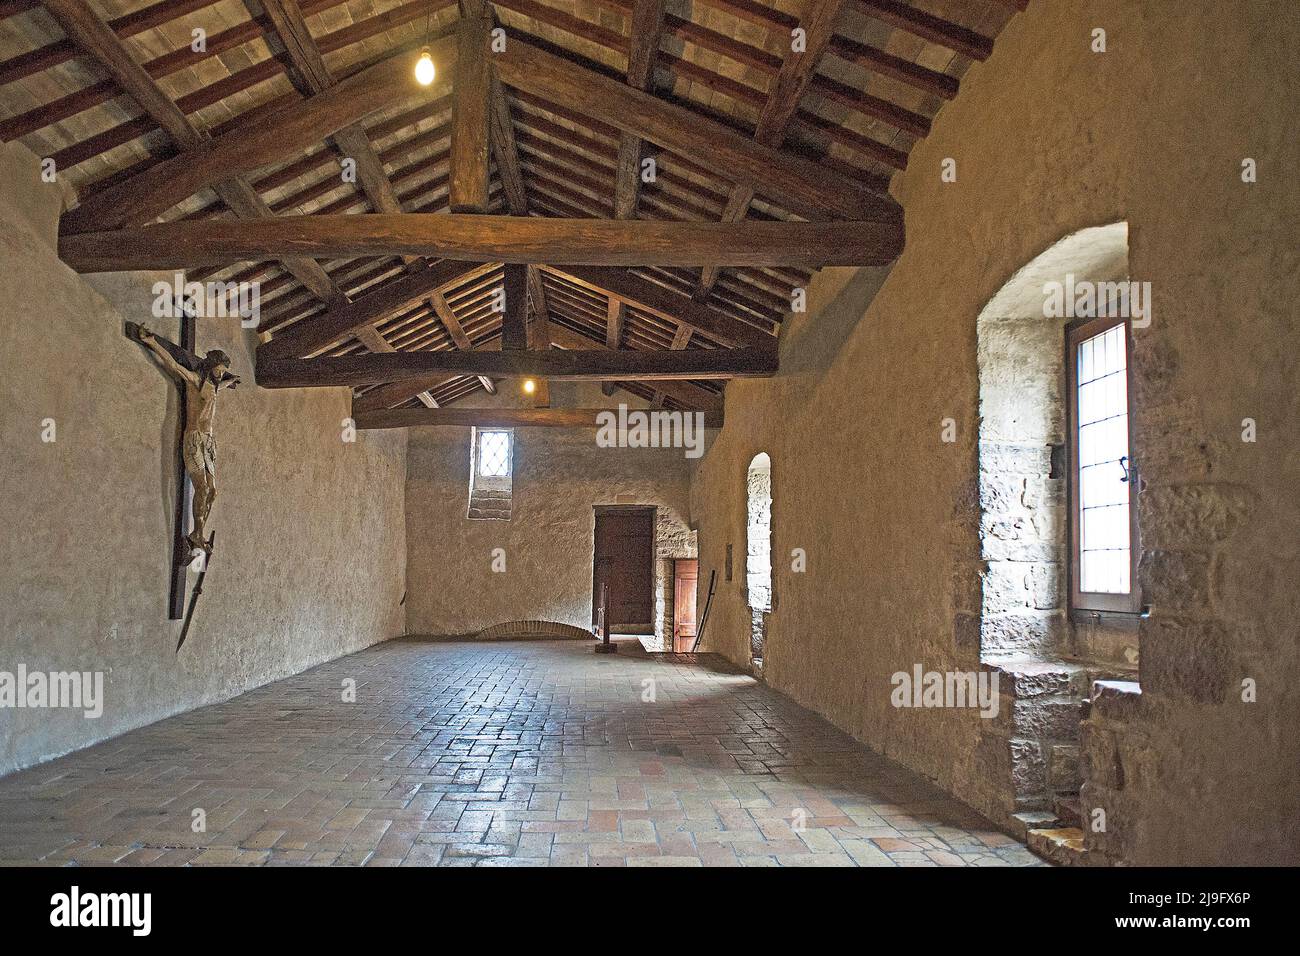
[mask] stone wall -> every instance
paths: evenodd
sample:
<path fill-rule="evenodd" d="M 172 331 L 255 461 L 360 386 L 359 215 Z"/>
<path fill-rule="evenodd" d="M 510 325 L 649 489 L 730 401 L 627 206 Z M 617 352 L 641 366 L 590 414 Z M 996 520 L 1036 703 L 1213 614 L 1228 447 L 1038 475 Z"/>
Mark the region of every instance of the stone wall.
<path fill-rule="evenodd" d="M 401 433 L 362 433 L 353 444 L 341 440 L 351 401 L 345 389 L 267 391 L 253 384 L 252 339 L 234 320 L 199 319 L 198 349 L 222 348 L 230 354 L 243 384 L 222 396 L 216 419 L 218 493 L 211 521 L 218 543 L 185 646 L 176 652 L 180 624 L 166 619 L 175 492 L 176 390 L 122 330 L 125 318 L 149 323 L 162 335 L 176 336 L 178 321 L 151 317 L 153 275 L 125 274 L 79 277 L 57 260 L 53 244 L 63 196 L 57 185 L 40 182 L 35 156 L 13 143 L 0 148 L 0 377 L 0 446 L 0 671 L 100 671 L 104 681 L 104 715 L 88 720 L 79 709 L 0 709 L 0 774 L 188 709 L 221 700 L 401 633 L 405 564 L 404 519 L 405 440 Z"/>
<path fill-rule="evenodd" d="M 1291 729 L 1300 710 L 1298 637 L 1300 558 L 1300 400 L 1293 347 L 1300 256 L 1293 238 L 1300 202 L 1288 171 L 1298 83 L 1292 54 L 1300 35 L 1293 4 L 1263 2 L 1238 6 L 1229 18 L 1215 2 L 1062 2 L 1032 4 L 1009 22 L 988 62 L 973 66 L 893 186 L 907 213 L 907 248 L 886 278 L 877 270 L 822 270 L 809 289 L 809 313 L 792 316 L 782 334 L 780 375 L 727 386 L 727 425 L 694 474 L 691 509 L 699 524 L 702 581 L 745 537 L 745 474 L 754 453 L 771 453 L 776 493 L 773 553 L 779 603 L 770 616 L 763 669 L 768 682 L 1007 825 L 1009 758 L 981 747 L 987 723 L 971 710 L 891 707 L 891 675 L 920 664 L 929 671 L 978 670 L 985 573 L 980 536 L 978 315 L 1015 273 L 1060 240 L 1090 226 L 1127 222 L 1130 276 L 1153 284 L 1153 323 L 1135 339 L 1136 457 L 1144 469 L 1139 509 L 1144 555 L 1140 576 L 1151 611 L 1139 633 L 1141 695 L 1094 707 L 1084 729 L 1084 774 L 1115 749 L 1125 773 L 1087 779 L 1081 809 L 1120 792 L 1092 845 L 1112 859 L 1167 864 L 1300 861 L 1300 742 Z M 719 586 L 703 644 L 744 665 L 751 627 L 742 580 Z M 807 551 L 807 572 L 792 574 L 788 557 L 796 546 Z M 1092 30 L 1106 29 L 1108 53 L 1091 52 Z M 1088 631 L 1075 644 L 1125 647 Z M 941 162 L 956 159 L 957 182 L 940 182 Z M 1247 156 L 1261 171 L 1255 184 L 1240 178 Z M 1242 442 L 1244 419 L 1257 422 L 1257 441 Z M 1246 678 L 1258 687 L 1255 703 L 1240 699 Z M 955 423 L 956 441 L 942 441 L 945 419 Z M 1043 693 L 1058 693 L 1057 677 L 1046 678 Z"/>
<path fill-rule="evenodd" d="M 695 535 L 688 525 L 689 467 L 682 449 L 598 448 L 595 430 L 516 428 L 515 437 L 510 520 L 468 519 L 470 428 L 441 427 L 411 429 L 407 490 L 408 592 L 406 605 L 408 632 L 426 634 L 472 634 L 503 622 L 527 619 L 546 620 L 591 629 L 594 505 L 636 504 L 657 505 L 655 634 L 642 637 L 648 649 L 662 650 L 671 648 L 672 558 L 696 556 Z M 581 408 L 605 405 L 598 386 L 550 384 L 552 402 Z M 518 383 L 503 381 L 497 398 L 477 397 L 484 405 L 501 406 L 516 402 Z M 630 407 L 644 407 L 645 403 L 620 392 Z"/>

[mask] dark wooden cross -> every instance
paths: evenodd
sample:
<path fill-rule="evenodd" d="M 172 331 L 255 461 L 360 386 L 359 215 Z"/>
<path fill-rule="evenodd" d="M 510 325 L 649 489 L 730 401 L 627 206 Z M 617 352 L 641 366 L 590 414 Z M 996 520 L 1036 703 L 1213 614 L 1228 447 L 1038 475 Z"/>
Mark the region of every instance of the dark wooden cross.
<path fill-rule="evenodd" d="M 179 405 L 178 409 L 175 463 L 177 478 L 177 488 L 168 603 L 168 616 L 170 620 L 180 620 L 185 616 L 187 572 L 193 559 L 192 548 L 186 539 L 193 489 L 183 461 L 182 439 L 187 418 L 187 399 L 184 384 L 177 383 Z M 176 361 L 192 371 L 198 371 L 199 359 L 195 352 L 195 320 L 192 310 L 182 305 L 178 344 L 159 336 L 155 339 Z"/>

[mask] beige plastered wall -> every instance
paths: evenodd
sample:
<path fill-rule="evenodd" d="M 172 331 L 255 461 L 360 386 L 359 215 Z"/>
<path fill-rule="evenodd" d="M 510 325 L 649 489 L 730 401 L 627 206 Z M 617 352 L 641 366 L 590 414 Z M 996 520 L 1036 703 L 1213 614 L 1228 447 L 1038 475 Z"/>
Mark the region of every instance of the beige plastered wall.
<path fill-rule="evenodd" d="M 1111 824 L 1126 831 L 1120 856 L 1136 863 L 1300 862 L 1300 650 L 1300 392 L 1297 388 L 1298 198 L 1295 181 L 1300 9 L 1290 2 L 1054 2 L 1032 4 L 1009 22 L 988 62 L 973 65 L 892 188 L 906 210 L 907 247 L 884 281 L 879 270 L 826 270 L 812 283 L 809 314 L 792 316 L 783 336 L 780 373 L 771 380 L 734 381 L 726 391 L 726 427 L 693 476 L 691 511 L 698 523 L 702 581 L 723 565 L 726 545 L 744 554 L 746 466 L 757 451 L 772 456 L 774 596 L 766 645 L 765 680 L 868 743 L 978 806 L 980 719 L 972 710 L 892 708 L 890 677 L 899 670 L 976 670 L 980 648 L 957 622 L 979 606 L 977 319 L 984 305 L 1025 263 L 1083 227 L 1128 221 L 1131 277 L 1153 285 L 1153 324 L 1135 335 L 1138 460 L 1145 471 L 1140 510 L 1149 616 L 1140 626 L 1142 697 L 1127 716 L 1125 798 Z M 705 646 L 746 664 L 749 619 L 739 562 L 733 581 L 719 584 Z M 940 183 L 941 162 L 956 159 L 957 182 Z M 1256 160 L 1258 183 L 1242 183 L 1242 162 Z M 1106 30 L 1107 53 L 1090 50 L 1095 28 Z M 790 570 L 795 547 L 808 553 L 805 573 Z M 956 421 L 957 441 L 940 441 L 945 418 Z M 1246 418 L 1258 423 L 1258 441 L 1241 441 Z M 1247 678 L 1258 685 L 1254 704 L 1241 700 Z"/>
<path fill-rule="evenodd" d="M 216 424 L 218 494 L 212 517 L 217 546 L 186 644 L 176 652 L 180 624 L 166 619 L 175 491 L 176 390 L 122 330 L 124 319 L 146 322 L 162 335 L 176 337 L 178 321 L 151 317 L 153 276 L 134 273 L 80 277 L 57 260 L 54 243 L 64 189 L 40 179 L 36 156 L 14 144 L 0 146 L 0 527 L 0 671 L 100 671 L 104 682 L 104 713 L 96 720 L 70 709 L 0 709 L 0 774 L 294 673 L 400 634 L 403 630 L 405 437 L 400 433 L 361 433 L 354 443 L 344 442 L 342 424 L 351 407 L 346 389 L 264 390 L 253 384 L 252 334 L 232 319 L 198 319 L 198 348 L 227 350 L 244 383 L 221 395 Z M 52 420 L 55 441 L 41 440 Z"/>
<path fill-rule="evenodd" d="M 647 505 L 656 506 L 655 634 L 641 636 L 649 650 L 666 649 L 671 631 L 672 558 L 695 557 L 695 537 L 689 526 L 689 461 L 682 448 L 599 447 L 595 429 L 515 428 L 510 520 L 468 518 L 471 430 L 467 427 L 441 426 L 410 429 L 407 493 L 408 588 L 407 625 L 411 633 L 447 635 L 474 634 L 493 625 L 516 620 L 546 620 L 590 629 L 592 621 L 594 506 Z M 596 384 L 550 384 L 552 405 L 591 408 L 625 404 L 631 409 L 645 408 L 647 403 L 625 392 L 607 399 Z M 518 381 L 502 380 L 495 398 L 479 393 L 456 406 L 510 407 L 522 404 Z"/>

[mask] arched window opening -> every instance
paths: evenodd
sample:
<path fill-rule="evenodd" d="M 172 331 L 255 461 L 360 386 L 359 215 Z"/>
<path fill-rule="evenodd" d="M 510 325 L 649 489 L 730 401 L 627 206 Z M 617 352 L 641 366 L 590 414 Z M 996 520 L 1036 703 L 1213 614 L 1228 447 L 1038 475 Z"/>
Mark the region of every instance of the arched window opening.
<path fill-rule="evenodd" d="M 985 743 L 1006 771 L 998 798 L 1025 812 L 1048 813 L 1067 824 L 1074 820 L 1082 786 L 1079 707 L 1093 679 L 1133 680 L 1137 663 L 1136 482 L 1132 476 L 1132 390 L 1130 377 L 1133 330 L 1144 325 L 1132 306 L 1126 222 L 1080 230 L 1050 247 L 1014 275 L 979 314 L 977 322 L 980 418 L 978 435 L 981 585 L 979 624 L 980 659 L 1009 682 L 1011 698 L 1000 703 L 1011 719 L 984 727 Z"/>
<path fill-rule="evenodd" d="M 1130 547 L 1134 504 L 1126 470 L 1131 461 L 1127 349 L 1131 336 L 1119 297 L 1107 293 L 1128 287 L 1127 226 L 1124 222 L 1081 230 L 1058 242 L 1019 271 L 984 308 L 977 320 L 980 395 L 979 466 L 981 557 L 985 563 L 980 632 L 982 659 L 1112 659 L 1122 664 L 1133 639 L 1071 626 L 1071 613 L 1136 610 L 1135 547 Z"/>
<path fill-rule="evenodd" d="M 750 463 L 746 476 L 747 512 L 746 595 L 751 614 L 751 660 L 755 666 L 761 668 L 762 664 L 768 614 L 772 608 L 772 571 L 771 548 L 772 496 L 770 457 L 765 453 L 758 453 Z"/>

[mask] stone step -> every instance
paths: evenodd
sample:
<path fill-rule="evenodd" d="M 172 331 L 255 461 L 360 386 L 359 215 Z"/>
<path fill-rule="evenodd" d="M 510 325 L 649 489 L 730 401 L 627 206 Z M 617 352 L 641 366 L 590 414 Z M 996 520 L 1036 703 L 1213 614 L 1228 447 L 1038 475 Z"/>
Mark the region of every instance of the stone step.
<path fill-rule="evenodd" d="M 1060 828 L 1029 829 L 1027 842 L 1030 849 L 1044 858 L 1059 865 L 1072 866 L 1087 865 L 1087 852 L 1083 846 L 1084 832 L 1079 827 L 1058 827 Z"/>
<path fill-rule="evenodd" d="M 509 508 L 502 509 L 498 508 L 483 508 L 471 506 L 468 512 L 468 517 L 472 519 L 482 519 L 509 520 L 511 516 L 511 512 Z"/>
<path fill-rule="evenodd" d="M 1025 810 L 1012 814 L 1011 818 L 1014 830 L 1014 835 L 1023 841 L 1027 841 L 1029 831 L 1036 829 L 1048 829 L 1060 826 L 1061 822 L 1051 810 Z"/>
<path fill-rule="evenodd" d="M 1082 827 L 1082 817 L 1079 796 L 1075 794 L 1062 794 L 1054 797 L 1053 802 L 1055 814 L 1063 827 Z"/>

